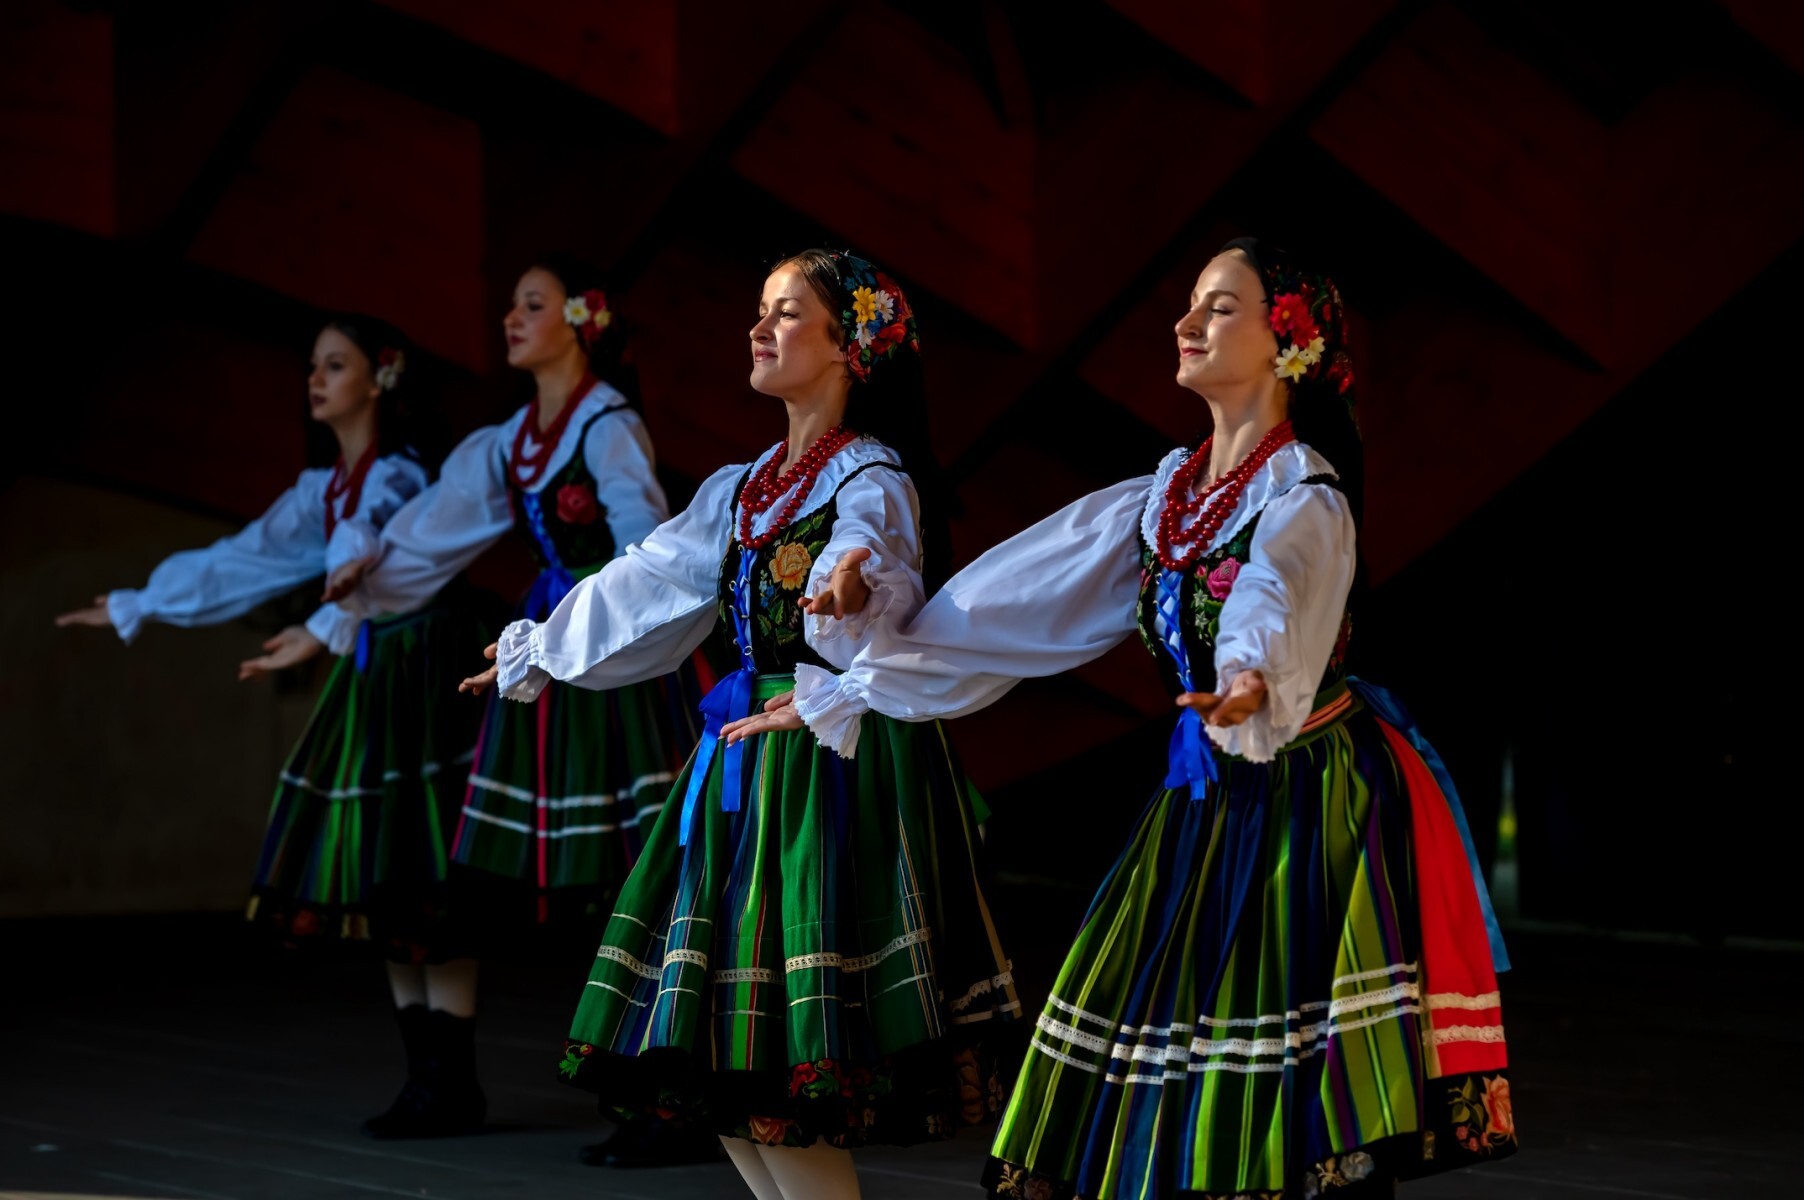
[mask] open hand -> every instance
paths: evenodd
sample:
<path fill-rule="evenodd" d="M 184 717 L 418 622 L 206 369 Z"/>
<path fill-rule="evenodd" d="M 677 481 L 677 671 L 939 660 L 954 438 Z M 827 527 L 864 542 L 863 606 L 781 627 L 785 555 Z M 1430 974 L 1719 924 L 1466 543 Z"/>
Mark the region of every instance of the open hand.
<path fill-rule="evenodd" d="M 1267 696 L 1267 687 L 1262 673 L 1254 669 L 1239 672 L 1225 693 L 1184 693 L 1176 698 L 1177 705 L 1194 709 L 1200 714 L 1206 724 L 1219 727 L 1229 727 L 1241 724 L 1264 706 Z"/>
<path fill-rule="evenodd" d="M 108 627 L 112 624 L 107 595 L 96 596 L 91 607 L 74 610 L 55 617 L 55 624 L 58 628 L 75 626 Z"/>
<path fill-rule="evenodd" d="M 331 573 L 322 592 L 321 603 L 334 603 L 352 594 L 360 585 L 364 576 L 377 560 L 374 554 L 346 562 Z"/>
<path fill-rule="evenodd" d="M 824 589 L 815 596 L 802 598 L 800 604 L 804 611 L 816 616 L 829 616 L 838 619 L 861 612 L 868 601 L 871 593 L 863 578 L 860 565 L 872 556 L 868 548 L 858 547 L 846 552 L 829 574 Z"/>
<path fill-rule="evenodd" d="M 730 745 L 760 733 L 782 730 L 799 730 L 805 725 L 794 705 L 795 693 L 791 690 L 769 699 L 763 707 L 763 711 L 727 724 L 721 729 L 721 735 Z"/>
<path fill-rule="evenodd" d="M 480 695 L 498 679 L 498 665 L 489 668 L 476 675 L 464 679 L 459 685 L 458 692 L 473 695 Z M 492 662 L 498 660 L 498 643 L 491 643 L 483 651 L 484 657 Z"/>
<path fill-rule="evenodd" d="M 287 627 L 262 644 L 265 656 L 244 661 L 240 664 L 238 677 L 241 682 L 278 670 L 294 666 L 318 654 L 325 648 L 323 643 L 304 628 L 298 625 Z"/>

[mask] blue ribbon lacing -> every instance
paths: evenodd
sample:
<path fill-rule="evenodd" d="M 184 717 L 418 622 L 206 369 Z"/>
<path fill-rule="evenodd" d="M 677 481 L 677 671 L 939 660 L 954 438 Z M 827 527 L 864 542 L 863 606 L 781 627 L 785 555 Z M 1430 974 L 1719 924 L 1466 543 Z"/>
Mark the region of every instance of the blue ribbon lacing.
<path fill-rule="evenodd" d="M 1208 784 L 1219 780 L 1219 771 L 1199 713 L 1190 707 L 1181 711 L 1168 748 L 1168 771 L 1163 785 L 1170 790 L 1188 786 L 1193 802 L 1203 800 Z M 1154 631 L 1173 662 L 1180 685 L 1187 693 L 1195 690 L 1187 648 L 1183 639 L 1182 602 L 1184 572 L 1165 570 L 1160 574 L 1155 607 Z"/>
<path fill-rule="evenodd" d="M 524 618 L 537 622 L 545 620 L 575 585 L 575 579 L 564 565 L 546 528 L 540 493 L 520 492 L 520 502 L 527 517 L 529 528 L 546 564 L 534 581 L 527 595 L 524 606 Z"/>
<path fill-rule="evenodd" d="M 741 655 L 741 667 L 719 681 L 699 705 L 705 724 L 691 767 L 681 815 L 678 844 L 687 846 L 711 763 L 718 749 L 720 732 L 726 723 L 751 715 L 756 670 L 752 652 L 751 575 L 758 555 L 741 546 L 739 565 L 731 590 L 731 609 L 735 638 Z M 721 807 L 724 812 L 738 812 L 742 806 L 744 742 L 728 744 L 723 763 Z"/>

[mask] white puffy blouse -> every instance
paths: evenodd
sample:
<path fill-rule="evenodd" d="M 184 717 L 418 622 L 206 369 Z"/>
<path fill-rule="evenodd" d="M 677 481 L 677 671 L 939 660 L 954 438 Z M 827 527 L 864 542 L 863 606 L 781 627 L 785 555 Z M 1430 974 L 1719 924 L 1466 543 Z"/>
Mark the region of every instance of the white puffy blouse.
<path fill-rule="evenodd" d="M 509 461 L 516 437 L 534 409 L 526 404 L 502 423 L 472 432 L 448 456 L 435 483 L 402 508 L 382 530 L 379 561 L 364 577 L 357 591 L 340 602 L 314 633 L 341 654 L 353 643 L 359 621 L 372 615 L 412 612 L 425 604 L 513 527 L 512 491 L 539 492 L 580 451 L 594 482 L 618 555 L 650 534 L 668 515 L 668 502 L 656 477 L 653 447 L 642 419 L 613 387 L 599 382 L 578 401 L 544 467 L 531 486 L 523 488 L 510 477 Z"/>
<path fill-rule="evenodd" d="M 856 751 L 861 716 L 873 710 L 910 722 L 956 717 L 991 705 L 1022 679 L 1057 674 L 1098 657 L 1136 631 L 1143 544 L 1154 544 L 1170 477 L 1190 452 L 1180 449 L 1166 456 L 1154 475 L 1136 478 L 1084 497 L 986 552 L 959 573 L 906 624 L 881 627 L 840 674 L 802 665 L 796 675 L 797 711 L 824 744 L 850 758 Z M 1259 515 L 1250 550 L 1220 613 L 1214 660 L 1218 690 L 1225 690 L 1241 670 L 1261 670 L 1268 684 L 1267 704 L 1241 726 L 1205 728 L 1220 750 L 1264 763 L 1297 734 L 1309 714 L 1339 631 L 1355 567 L 1355 531 L 1347 500 L 1334 486 L 1304 481 L 1335 474 L 1325 458 L 1295 441 L 1280 449 L 1249 481 L 1229 518 L 1206 549 L 1217 550 Z"/>
<path fill-rule="evenodd" d="M 515 621 L 499 639 L 498 682 L 503 696 L 531 702 L 552 679 L 603 690 L 654 678 L 675 669 L 705 638 L 717 616 L 721 567 L 740 515 L 737 491 L 749 468 L 744 463 L 719 469 L 700 486 L 690 506 L 596 573 L 580 581 L 544 622 Z M 861 547 L 873 552 L 859 567 L 873 595 L 863 612 L 850 618 L 804 617 L 803 638 L 825 660 L 843 668 L 855 660 L 877 629 L 908 619 L 921 604 L 919 503 L 915 490 L 893 450 L 872 439 L 859 438 L 828 460 L 794 519 L 802 520 L 837 497 L 836 516 L 828 541 L 811 566 L 805 594 L 817 594 L 845 552 Z M 782 500 L 752 520 L 755 535 L 767 531 L 785 507 Z M 781 449 L 773 446 L 751 466 L 760 466 Z"/>
<path fill-rule="evenodd" d="M 157 566 L 143 588 L 115 590 L 108 595 L 108 610 L 118 635 L 129 644 L 148 620 L 190 628 L 224 622 L 344 564 L 377 552 L 380 529 L 411 499 L 427 488 L 428 473 L 415 459 L 395 453 L 372 461 L 352 509 L 344 506 L 353 499 L 348 493 L 332 501 L 336 525 L 327 538 L 328 488 L 334 472 L 328 468 L 306 469 L 266 512 L 239 531 L 203 548 L 174 554 Z M 331 620 L 330 605 L 316 612 L 307 627 Z"/>

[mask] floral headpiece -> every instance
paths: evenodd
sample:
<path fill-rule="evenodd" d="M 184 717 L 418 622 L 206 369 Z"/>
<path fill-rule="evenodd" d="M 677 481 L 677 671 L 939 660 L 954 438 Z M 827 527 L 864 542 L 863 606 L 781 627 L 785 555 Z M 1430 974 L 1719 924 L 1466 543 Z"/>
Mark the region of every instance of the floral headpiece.
<path fill-rule="evenodd" d="M 575 329 L 584 348 L 588 350 L 601 335 L 612 323 L 613 315 L 608 306 L 605 293 L 599 289 L 590 289 L 566 299 L 563 309 L 564 320 Z"/>
<path fill-rule="evenodd" d="M 379 352 L 374 379 L 380 389 L 385 392 L 392 392 L 398 385 L 405 368 L 405 354 L 398 348 L 385 348 Z"/>
<path fill-rule="evenodd" d="M 874 368 L 903 349 L 919 353 L 919 337 L 914 313 L 900 286 L 866 260 L 845 252 L 830 255 L 839 274 L 842 304 L 841 322 L 847 333 L 847 364 L 855 379 L 868 380 Z"/>
<path fill-rule="evenodd" d="M 1354 374 L 1347 348 L 1348 341 L 1344 302 L 1334 282 L 1326 275 L 1302 273 L 1290 264 L 1284 252 L 1250 237 L 1230 241 L 1221 252 L 1238 250 L 1246 255 L 1262 278 L 1270 307 L 1269 320 L 1280 349 L 1274 361 L 1274 373 L 1294 385 L 1325 381 L 1352 407 Z"/>

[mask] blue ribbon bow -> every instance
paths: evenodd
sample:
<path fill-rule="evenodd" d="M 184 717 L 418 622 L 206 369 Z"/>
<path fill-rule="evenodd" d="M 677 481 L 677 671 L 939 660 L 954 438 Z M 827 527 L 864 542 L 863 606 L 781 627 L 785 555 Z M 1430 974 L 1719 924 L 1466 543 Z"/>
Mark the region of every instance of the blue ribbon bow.
<path fill-rule="evenodd" d="M 527 595 L 524 606 L 524 614 L 527 620 L 544 621 L 575 586 L 575 579 L 562 565 L 554 562 L 536 577 Z"/>
<path fill-rule="evenodd" d="M 731 606 L 735 635 L 741 655 L 741 668 L 721 679 L 698 706 L 705 722 L 692 765 L 679 825 L 679 844 L 687 846 L 702 793 L 725 724 L 751 715 L 756 668 L 752 652 L 752 633 L 750 611 L 750 576 L 757 554 L 741 546 L 739 566 L 731 591 Z M 729 743 L 723 763 L 721 807 L 724 812 L 739 812 L 742 803 L 744 743 Z"/>
<path fill-rule="evenodd" d="M 1181 711 L 1168 748 L 1168 771 L 1163 785 L 1170 789 L 1189 786 L 1193 800 L 1201 800 L 1209 783 L 1218 781 L 1219 773 L 1210 742 L 1204 730 L 1201 715 L 1194 709 L 1186 708 Z"/>
<path fill-rule="evenodd" d="M 701 701 L 699 708 L 704 720 L 704 729 L 697 746 L 684 799 L 678 844 L 687 846 L 701 794 L 725 724 L 750 715 L 755 673 L 742 667 L 721 679 Z M 723 768 L 721 808 L 732 813 L 740 809 L 743 785 L 743 742 L 727 744 Z"/>
<path fill-rule="evenodd" d="M 1181 711 L 1168 748 L 1168 771 L 1163 785 L 1170 789 L 1189 786 L 1193 802 L 1204 798 L 1208 783 L 1219 781 L 1219 771 L 1199 713 L 1190 707 Z M 1194 691 L 1187 647 L 1182 636 L 1182 591 L 1184 576 L 1182 572 L 1168 570 L 1161 572 L 1156 600 L 1155 633 L 1174 664 L 1179 682 L 1185 691 Z"/>

